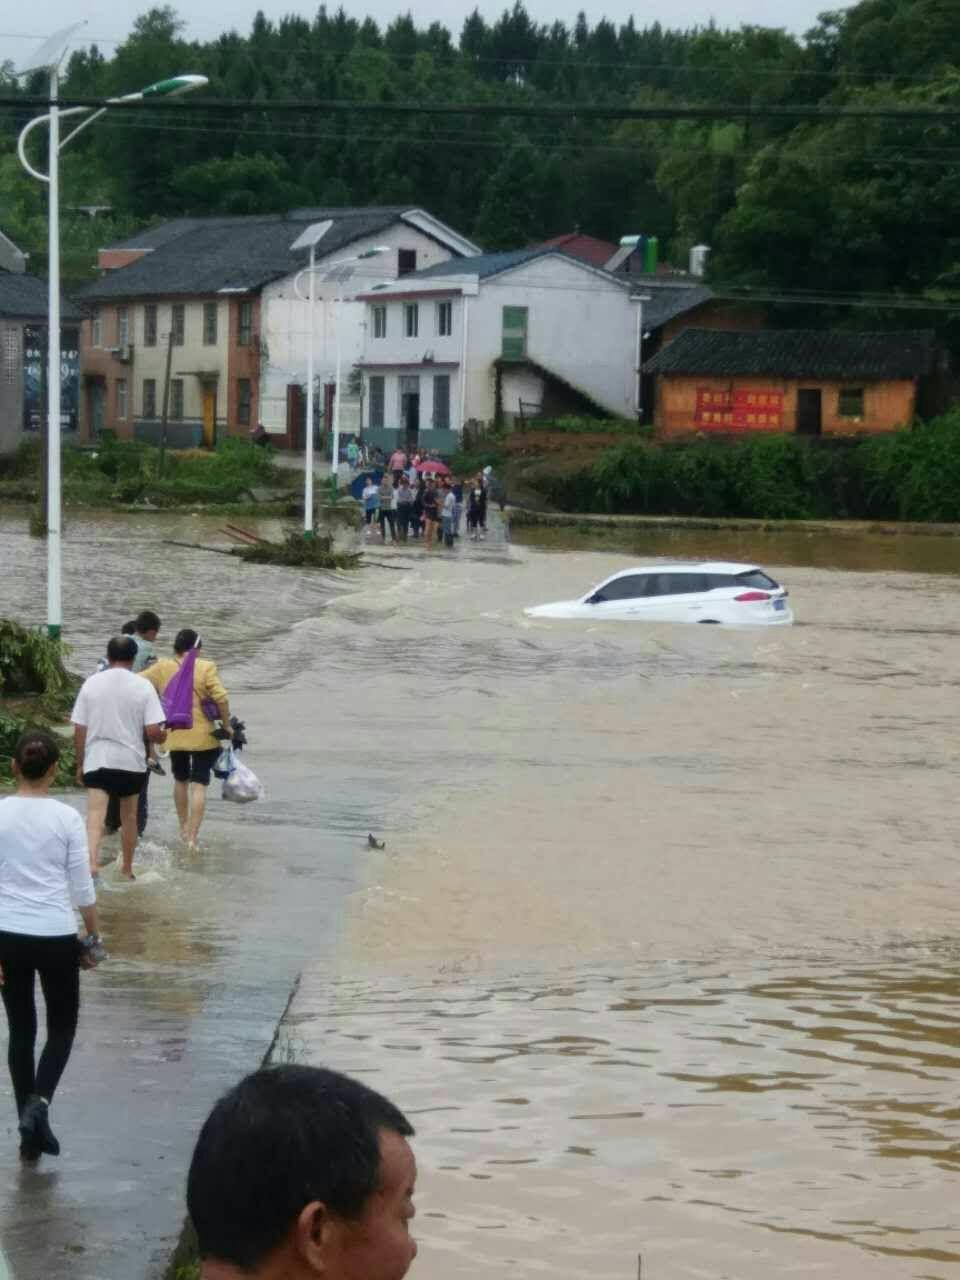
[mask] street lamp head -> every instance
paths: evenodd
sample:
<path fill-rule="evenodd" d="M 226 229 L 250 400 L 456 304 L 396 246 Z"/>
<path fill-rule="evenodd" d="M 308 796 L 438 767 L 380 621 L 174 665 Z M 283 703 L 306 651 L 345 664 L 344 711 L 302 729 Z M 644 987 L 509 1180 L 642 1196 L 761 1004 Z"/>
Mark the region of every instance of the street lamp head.
<path fill-rule="evenodd" d="M 188 74 L 175 76 L 152 84 L 142 90 L 140 94 L 143 98 L 165 96 L 171 97 L 179 96 L 203 87 L 208 84 L 208 78 L 201 75 Z"/>

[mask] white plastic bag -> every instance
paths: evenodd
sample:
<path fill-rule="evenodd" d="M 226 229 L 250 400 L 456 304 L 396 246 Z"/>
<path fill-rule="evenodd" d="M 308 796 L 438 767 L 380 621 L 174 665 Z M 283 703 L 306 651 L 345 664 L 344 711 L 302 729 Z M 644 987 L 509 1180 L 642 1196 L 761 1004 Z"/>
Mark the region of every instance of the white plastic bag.
<path fill-rule="evenodd" d="M 234 755 L 234 768 L 229 775 L 223 782 L 222 799 L 240 804 L 249 803 L 263 797 L 264 789 L 254 772 Z"/>
<path fill-rule="evenodd" d="M 221 749 L 218 757 L 213 769 L 215 776 L 225 780 L 236 767 L 236 758 L 231 744 L 226 742 Z"/>

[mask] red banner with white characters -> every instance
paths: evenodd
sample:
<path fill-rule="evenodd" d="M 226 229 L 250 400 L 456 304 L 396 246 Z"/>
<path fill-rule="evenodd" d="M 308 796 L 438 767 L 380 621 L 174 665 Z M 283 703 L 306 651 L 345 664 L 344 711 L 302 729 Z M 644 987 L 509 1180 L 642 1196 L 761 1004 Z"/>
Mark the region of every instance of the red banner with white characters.
<path fill-rule="evenodd" d="M 705 388 L 697 388 L 695 424 L 702 429 L 724 432 L 740 432 L 758 430 L 778 430 L 782 428 L 783 408 L 783 392 L 776 390 L 717 390 Z"/>

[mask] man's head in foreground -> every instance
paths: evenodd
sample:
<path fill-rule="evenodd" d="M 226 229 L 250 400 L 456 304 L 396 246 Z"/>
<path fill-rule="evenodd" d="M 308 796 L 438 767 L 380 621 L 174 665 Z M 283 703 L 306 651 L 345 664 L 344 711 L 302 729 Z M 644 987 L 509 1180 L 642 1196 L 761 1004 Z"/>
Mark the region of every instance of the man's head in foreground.
<path fill-rule="evenodd" d="M 407 1140 L 414 1128 L 392 1103 L 363 1084 L 328 1069 L 284 1065 L 251 1073 L 217 1103 L 201 1130 L 190 1167 L 187 1192 L 188 1209 L 197 1234 L 204 1280 L 236 1280 L 245 1275 L 261 1280 L 309 1280 L 320 1275 L 330 1280 L 402 1280 L 417 1252 L 410 1232 L 416 1164 Z"/>

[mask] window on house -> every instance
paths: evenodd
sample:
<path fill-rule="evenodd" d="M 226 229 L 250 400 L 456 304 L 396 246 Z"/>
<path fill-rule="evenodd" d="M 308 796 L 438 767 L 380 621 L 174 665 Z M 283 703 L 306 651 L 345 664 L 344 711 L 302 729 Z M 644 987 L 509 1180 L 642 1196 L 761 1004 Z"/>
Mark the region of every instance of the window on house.
<path fill-rule="evenodd" d="M 128 387 L 126 379 L 118 379 L 116 383 L 116 415 L 118 420 L 125 421 L 128 416 Z"/>
<path fill-rule="evenodd" d="M 433 381 L 433 428 L 449 430 L 450 425 L 450 375 L 435 375 Z"/>
<path fill-rule="evenodd" d="M 241 425 L 250 425 L 252 400 L 251 380 L 246 378 L 237 379 L 237 422 Z"/>
<path fill-rule="evenodd" d="M 252 303 L 248 301 L 239 303 L 238 313 L 237 346 L 250 346 L 252 339 L 252 320 L 253 312 Z"/>
<path fill-rule="evenodd" d="M 142 416 L 146 419 L 152 419 L 156 417 L 156 379 L 143 379 L 142 392 Z"/>
<path fill-rule="evenodd" d="M 169 417 L 174 420 L 181 420 L 184 416 L 184 384 L 182 379 L 172 379 L 170 383 L 170 394 Z"/>
<path fill-rule="evenodd" d="M 452 301 L 445 301 L 437 303 L 437 332 L 438 336 L 450 336 L 452 333 Z"/>
<path fill-rule="evenodd" d="M 398 249 L 398 276 L 401 277 L 415 272 L 417 268 L 417 251 L 410 249 Z"/>
<path fill-rule="evenodd" d="M 373 306 L 373 338 L 378 339 L 385 338 L 387 334 L 387 308 L 383 305 Z"/>
<path fill-rule="evenodd" d="M 217 314 L 218 308 L 217 303 L 203 303 L 203 345 L 217 345 Z"/>
<path fill-rule="evenodd" d="M 129 312 L 127 306 L 119 306 L 117 309 L 117 337 L 118 345 L 122 347 L 129 344 Z"/>
<path fill-rule="evenodd" d="M 147 304 L 144 308 L 144 345 L 148 347 L 154 347 L 157 343 L 157 306 L 154 304 Z"/>
<path fill-rule="evenodd" d="M 172 305 L 171 324 L 172 341 L 174 346 L 183 346 L 185 339 L 185 308 L 184 304 L 176 304 Z"/>
<path fill-rule="evenodd" d="M 524 359 L 526 355 L 528 310 L 526 307 L 504 306 L 502 314 L 502 358 L 510 360 Z"/>
<path fill-rule="evenodd" d="M 839 391 L 838 402 L 838 413 L 840 417 L 859 418 L 864 417 L 864 388 L 844 388 Z"/>
<path fill-rule="evenodd" d="M 94 347 L 102 347 L 103 343 L 103 333 L 102 312 L 100 308 L 96 308 L 93 314 L 91 329 L 91 342 Z"/>
<path fill-rule="evenodd" d="M 419 308 L 417 303 L 412 304 L 406 304 L 404 308 L 405 326 L 405 335 L 409 338 L 415 338 L 418 336 L 419 316 Z"/>
<path fill-rule="evenodd" d="M 371 429 L 383 428 L 385 423 L 385 380 L 383 376 L 376 375 L 369 378 L 369 425 Z"/>

